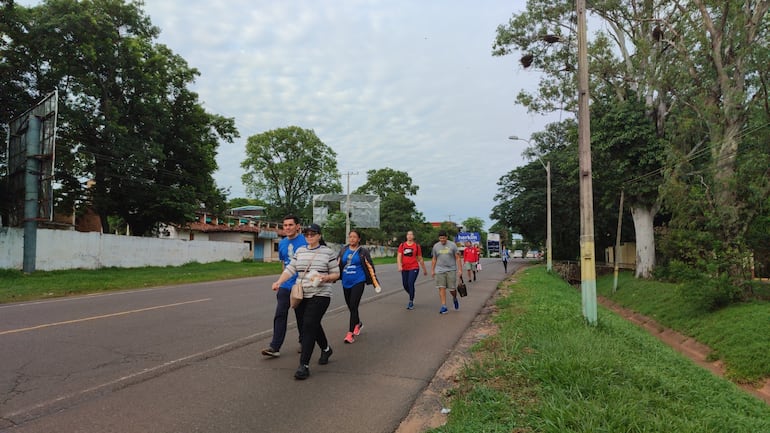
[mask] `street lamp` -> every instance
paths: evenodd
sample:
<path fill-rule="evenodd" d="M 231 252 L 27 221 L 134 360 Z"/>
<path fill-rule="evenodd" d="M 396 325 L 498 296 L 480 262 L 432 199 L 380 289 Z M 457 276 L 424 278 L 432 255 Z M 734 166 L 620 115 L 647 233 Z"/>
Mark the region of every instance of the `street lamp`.
<path fill-rule="evenodd" d="M 547 231 L 546 246 L 547 268 L 548 273 L 552 271 L 552 234 L 551 229 L 552 225 L 551 218 L 551 180 L 550 161 L 544 164 L 542 160 L 538 156 L 538 160 L 546 171 L 547 177 Z M 509 139 L 524 141 L 530 144 L 530 140 L 520 138 L 516 136 L 509 136 Z"/>

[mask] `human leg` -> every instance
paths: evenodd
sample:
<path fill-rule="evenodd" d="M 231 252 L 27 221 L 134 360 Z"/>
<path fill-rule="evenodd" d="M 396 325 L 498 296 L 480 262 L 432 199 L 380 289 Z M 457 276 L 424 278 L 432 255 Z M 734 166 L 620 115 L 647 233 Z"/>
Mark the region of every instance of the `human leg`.
<path fill-rule="evenodd" d="M 321 325 L 321 320 L 327 309 L 330 303 L 330 298 L 323 296 L 313 296 L 315 297 L 305 299 L 300 305 L 297 310 L 302 316 L 303 323 L 302 338 L 302 352 L 300 356 L 300 365 L 308 365 L 316 343 L 323 349 L 328 348 L 328 341 Z"/>
<path fill-rule="evenodd" d="M 290 306 L 290 292 L 287 290 L 279 288 L 276 294 L 277 303 L 274 318 L 273 336 L 269 346 L 275 353 L 279 352 L 284 342 L 287 329 L 288 313 Z"/>
<path fill-rule="evenodd" d="M 415 284 L 417 279 L 419 275 L 419 269 L 420 268 L 408 271 L 408 282 L 407 280 L 409 297 L 410 301 L 414 301 L 416 290 Z"/>
<path fill-rule="evenodd" d="M 403 289 L 407 292 L 407 294 L 411 296 L 409 285 L 409 272 L 411 271 L 406 270 L 402 270 L 401 273 L 402 281 L 402 285 Z"/>
<path fill-rule="evenodd" d="M 457 289 L 456 291 L 457 283 L 457 277 L 456 273 L 452 272 L 447 272 L 447 282 L 446 287 L 450 288 L 450 293 L 453 299 L 453 303 L 455 310 L 459 309 L 459 302 L 457 298 Z"/>
<path fill-rule="evenodd" d="M 349 293 L 350 300 L 348 304 L 348 307 L 350 311 L 349 330 L 350 332 L 354 332 L 356 330 L 356 326 L 359 325 L 360 330 L 361 319 L 360 321 L 359 308 L 360 302 L 364 291 L 365 285 L 365 281 L 357 284 L 350 288 Z"/>

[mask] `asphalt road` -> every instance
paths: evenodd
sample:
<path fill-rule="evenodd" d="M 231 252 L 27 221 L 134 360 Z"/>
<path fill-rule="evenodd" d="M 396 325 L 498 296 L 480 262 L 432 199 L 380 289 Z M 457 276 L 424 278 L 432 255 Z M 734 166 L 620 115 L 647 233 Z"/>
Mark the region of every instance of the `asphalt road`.
<path fill-rule="evenodd" d="M 405 310 L 407 299 L 394 264 L 378 266 L 378 276 L 385 289 L 378 295 L 368 286 L 360 310 L 365 329 L 352 346 L 341 342 L 347 330 L 348 314 L 339 283 L 323 324 L 335 352 L 326 366 L 317 365 L 318 349 L 314 352 L 308 381 L 292 379 L 299 359 L 293 317 L 280 358 L 264 359 L 259 353 L 271 338 L 275 296 L 269 286 L 275 276 L 163 287 L 27 303 L 0 305 L 0 432 L 66 432 L 70 433 L 189 432 L 393 432 L 504 276 L 500 260 L 485 259 L 477 281 L 469 284 L 469 296 L 461 299 L 461 310 L 440 316 L 438 296 L 430 276 L 419 275 L 414 311 Z M 510 262 L 509 273 L 521 264 Z"/>

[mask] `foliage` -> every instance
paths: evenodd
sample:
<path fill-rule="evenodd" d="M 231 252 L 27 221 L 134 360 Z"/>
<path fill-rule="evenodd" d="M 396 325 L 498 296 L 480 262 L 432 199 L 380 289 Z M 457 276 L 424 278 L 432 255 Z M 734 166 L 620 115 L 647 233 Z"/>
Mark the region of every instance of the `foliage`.
<path fill-rule="evenodd" d="M 337 168 L 336 153 L 316 136 L 314 131 L 293 126 L 289 126 L 250 136 L 247 140 L 246 149 L 246 157 L 240 166 L 246 170 L 242 178 L 248 193 L 259 199 L 265 200 L 270 206 L 268 218 L 279 219 L 288 214 L 299 214 L 303 221 L 312 221 L 312 196 L 316 194 L 338 193 L 342 191 Z"/>
<path fill-rule="evenodd" d="M 259 199 L 251 198 L 237 197 L 230 199 L 227 203 L 227 208 L 230 209 L 247 206 L 256 206 L 267 207 L 268 204 L 264 201 Z"/>
<path fill-rule="evenodd" d="M 497 221 L 510 232 L 521 234 L 527 243 L 533 245 L 544 245 L 546 237 L 547 189 L 546 174 L 540 160 L 548 160 L 551 164 L 552 202 L 552 242 L 554 258 L 573 260 L 579 255 L 579 220 L 576 216 L 579 208 L 579 186 L 577 182 L 578 163 L 577 156 L 577 126 L 573 119 L 561 122 L 547 125 L 545 131 L 535 134 L 531 140 L 534 146 L 526 152 L 534 159 L 540 159 L 515 169 L 500 178 L 498 192 L 494 198 L 496 204 L 493 208 L 489 218 Z"/>
<path fill-rule="evenodd" d="M 461 224 L 466 232 L 479 232 L 479 233 L 483 231 L 483 226 L 484 222 L 482 218 L 476 217 L 469 217 L 461 223 Z"/>
<path fill-rule="evenodd" d="M 342 245 L 347 244 L 347 233 L 345 233 L 347 222 L 346 216 L 344 212 L 338 212 L 333 212 L 328 215 L 327 220 L 323 227 L 323 237 L 325 241 L 330 242 L 337 243 Z M 361 244 L 365 244 L 367 240 L 362 237 Z M 351 221 L 351 229 L 355 229 L 355 224 Z"/>
<path fill-rule="evenodd" d="M 19 71 L 14 81 L 19 100 L 38 100 L 54 88 L 59 90 L 59 113 L 55 180 L 59 188 L 56 205 L 60 212 L 68 214 L 76 207 L 90 206 L 100 215 L 104 231 L 108 231 L 108 217 L 118 217 L 126 222 L 137 235 L 151 234 L 158 222 L 183 223 L 192 220 L 201 206 L 213 211 L 222 211 L 225 192 L 216 187 L 211 174 L 217 169 L 215 157 L 219 140 L 232 141 L 238 134 L 233 120 L 205 112 L 197 97 L 188 87 L 199 73 L 165 46 L 154 43 L 159 33 L 141 9 L 141 3 L 118 0 L 98 0 L 83 2 L 72 0 L 51 0 L 32 8 L 14 6 L 16 22 L 9 24 L 7 49 L 9 65 Z M 82 179 L 93 179 L 93 185 L 85 186 Z"/>
<path fill-rule="evenodd" d="M 417 227 L 423 223 L 424 217 L 416 209 L 416 205 L 410 197 L 417 193 L 419 187 L 413 184 L 410 176 L 405 172 L 387 168 L 367 170 L 367 181 L 356 190 L 355 194 L 372 194 L 380 197 L 380 229 L 366 229 L 362 230 L 372 242 L 388 245 L 397 245 L 404 240 L 407 231 L 413 230 L 417 236 Z"/>
<path fill-rule="evenodd" d="M 767 141 L 769 71 L 764 66 L 770 56 L 767 12 L 770 5 L 766 0 L 736 2 L 695 0 L 673 6 L 671 2 L 638 2 L 630 0 L 600 0 L 587 3 L 587 9 L 601 24 L 589 40 L 588 53 L 592 107 L 593 173 L 599 183 L 617 185 L 616 180 L 635 180 L 625 184 L 629 206 L 642 206 L 654 216 L 664 198 L 664 215 L 673 217 L 666 234 L 679 230 L 706 232 L 719 242 L 697 245 L 708 249 L 693 254 L 721 256 L 721 267 L 735 279 L 743 278 L 748 261 L 746 232 L 767 213 L 762 208 L 770 192 L 767 153 L 760 150 Z M 543 113 L 558 110 L 576 111 L 575 75 L 576 47 L 574 36 L 575 5 L 566 1 L 528 0 L 526 10 L 498 27 L 493 53 L 496 57 L 520 52 L 522 66 L 535 68 L 543 74 L 536 90 L 523 89 L 516 101 L 533 112 Z M 598 198 L 595 215 L 597 244 L 611 231 L 603 214 L 617 196 L 616 189 L 607 188 Z M 657 218 L 658 225 L 667 219 Z"/>

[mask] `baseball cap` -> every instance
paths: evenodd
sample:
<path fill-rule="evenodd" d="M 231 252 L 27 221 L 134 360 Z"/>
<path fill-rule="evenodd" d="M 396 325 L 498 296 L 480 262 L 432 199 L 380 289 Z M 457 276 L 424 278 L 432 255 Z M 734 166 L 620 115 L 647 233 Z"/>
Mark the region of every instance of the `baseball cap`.
<path fill-rule="evenodd" d="M 308 231 L 313 231 L 319 234 L 323 233 L 322 232 L 321 227 L 317 224 L 313 223 L 306 226 L 303 229 L 303 233 L 307 232 Z"/>

